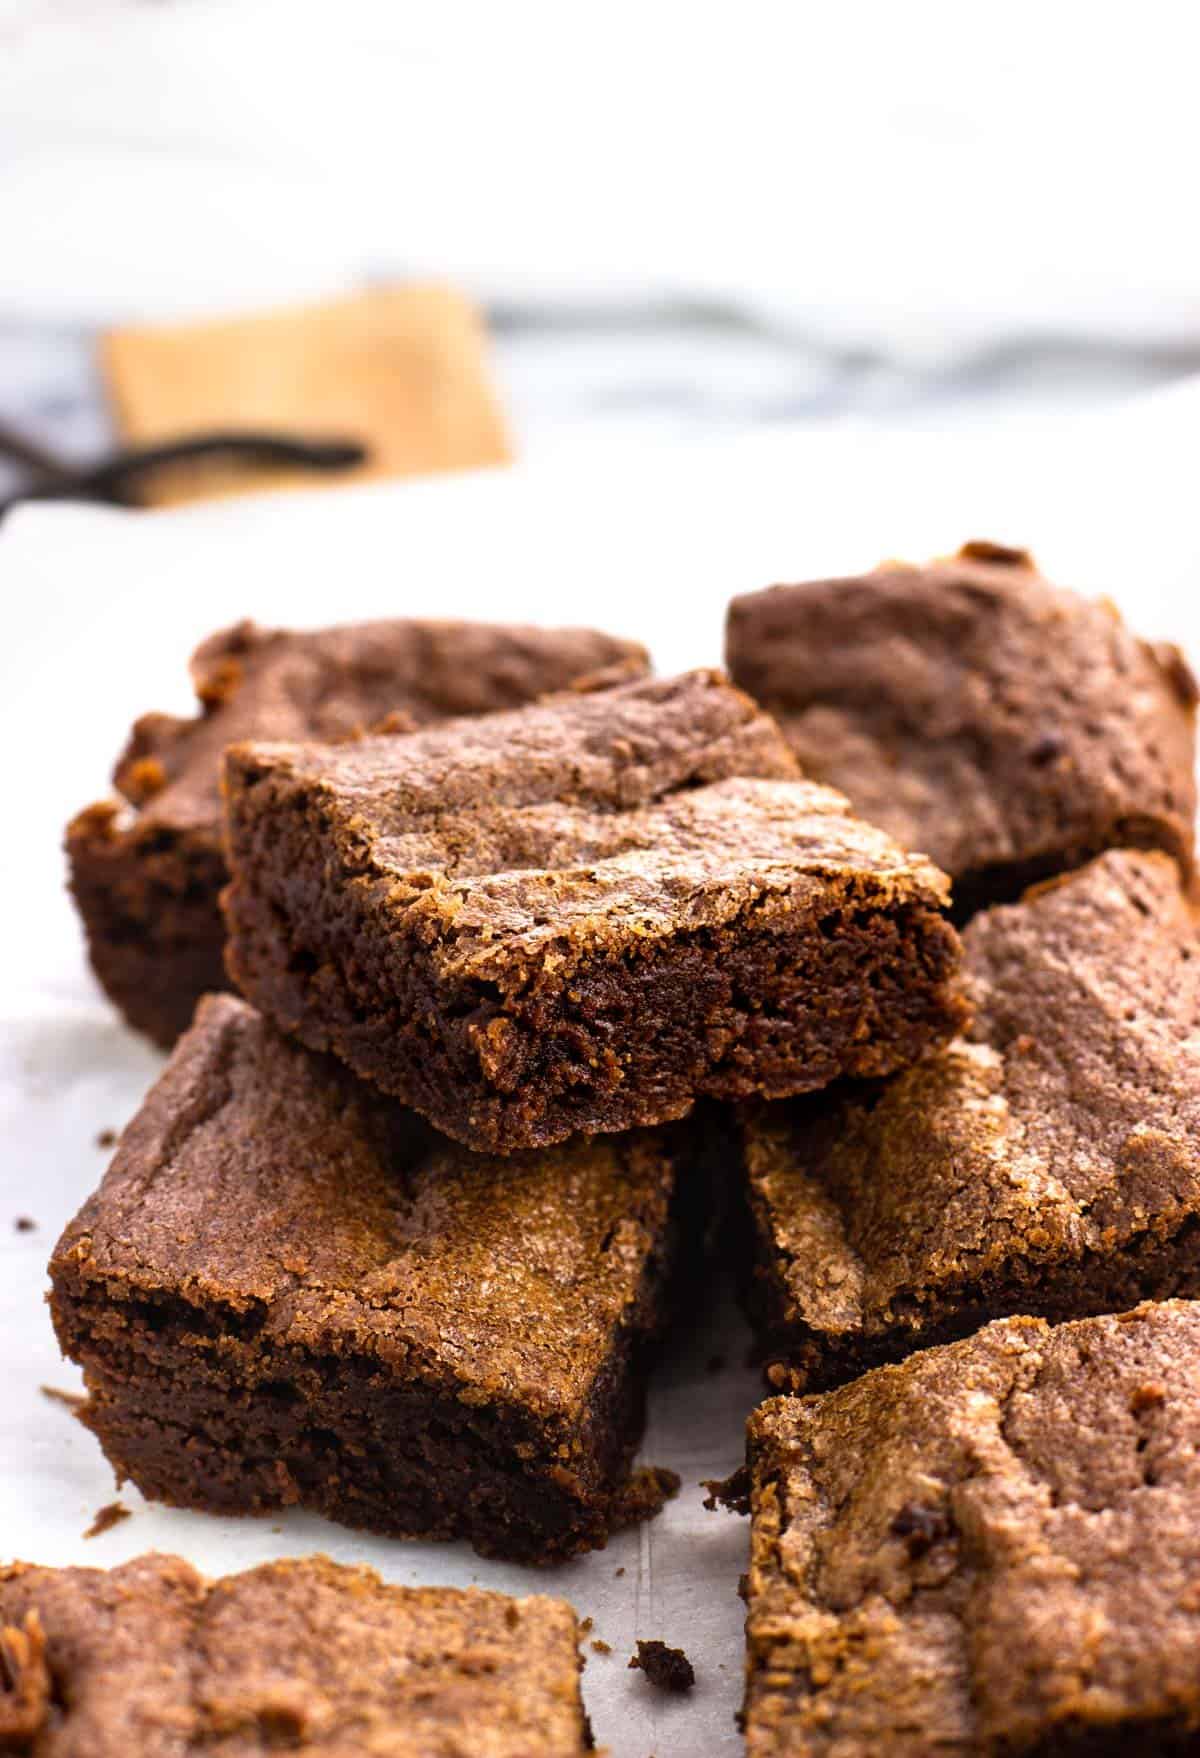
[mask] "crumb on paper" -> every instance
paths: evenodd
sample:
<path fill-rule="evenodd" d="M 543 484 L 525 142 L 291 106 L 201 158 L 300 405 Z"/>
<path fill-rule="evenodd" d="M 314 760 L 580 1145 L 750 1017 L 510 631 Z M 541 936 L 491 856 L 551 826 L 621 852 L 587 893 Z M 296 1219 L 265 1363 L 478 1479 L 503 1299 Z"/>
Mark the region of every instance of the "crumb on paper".
<path fill-rule="evenodd" d="M 637 1642 L 637 1651 L 628 1663 L 629 1668 L 641 1670 L 652 1685 L 666 1692 L 681 1693 L 689 1690 L 695 1685 L 695 1672 L 692 1664 L 682 1649 L 672 1647 L 657 1639 Z"/>
<path fill-rule="evenodd" d="M 92 1539 L 103 1535 L 123 1521 L 131 1517 L 131 1511 L 118 1500 L 99 1508 L 90 1526 L 83 1534 L 84 1539 Z"/>
<path fill-rule="evenodd" d="M 737 1468 L 728 1478 L 702 1480 L 700 1486 L 709 1492 L 702 1504 L 707 1511 L 714 1511 L 720 1507 L 744 1516 L 750 1512 L 750 1481 L 748 1468 L 744 1465 Z"/>
<path fill-rule="evenodd" d="M 108 1149 L 114 1147 L 118 1138 L 118 1132 L 112 1128 L 105 1128 L 98 1133 L 95 1139 L 96 1146 L 100 1149 Z"/>
<path fill-rule="evenodd" d="M 22 1214 L 16 1217 L 14 1221 L 15 1232 L 26 1233 L 35 1231 L 37 1227 L 36 1221 L 30 1215 Z"/>
<path fill-rule="evenodd" d="M 610 1644 L 601 1638 L 594 1638 L 590 1644 L 592 1651 L 599 1655 L 606 1655 L 611 1654 L 612 1648 Z"/>
<path fill-rule="evenodd" d="M 625 1566 L 620 1566 L 616 1568 L 614 1578 L 620 1578 L 624 1576 L 626 1572 Z"/>
<path fill-rule="evenodd" d="M 651 1518 L 659 1513 L 666 1502 L 678 1494 L 682 1481 L 678 1473 L 665 1467 L 648 1465 L 639 1467 L 631 1474 L 622 1497 L 621 1519 L 631 1524 Z"/>
<path fill-rule="evenodd" d="M 53 1402 L 60 1403 L 73 1413 L 77 1413 L 87 1402 L 86 1395 L 69 1390 L 48 1385 L 42 1385 L 39 1389 L 44 1397 Z"/>
<path fill-rule="evenodd" d="M 579 1628 L 582 1634 L 587 1635 L 594 1627 L 594 1621 L 591 1616 L 586 1616 L 581 1620 Z"/>

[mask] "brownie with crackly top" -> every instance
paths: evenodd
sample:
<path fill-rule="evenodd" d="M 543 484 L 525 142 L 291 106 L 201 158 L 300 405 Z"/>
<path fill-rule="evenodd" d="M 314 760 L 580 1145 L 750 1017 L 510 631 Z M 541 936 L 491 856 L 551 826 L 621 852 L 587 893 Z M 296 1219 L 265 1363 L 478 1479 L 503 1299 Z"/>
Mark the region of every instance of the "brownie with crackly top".
<path fill-rule="evenodd" d="M 843 1074 L 880 1075 L 913 1061 L 961 1023 L 957 937 L 945 916 L 943 876 L 852 815 L 842 797 L 801 778 L 775 724 L 718 673 L 700 671 L 420 731 L 404 739 L 366 739 L 351 745 L 243 744 L 225 757 L 231 885 L 226 894 L 230 968 L 243 992 L 286 1030 L 341 1059 L 472 1149 L 505 1152 L 680 1118 L 701 1095 L 730 1099 L 812 1090 Z"/>
<path fill-rule="evenodd" d="M 130 1023 L 165 1048 L 186 1028 L 200 994 L 229 987 L 223 961 L 225 933 L 217 898 L 228 877 L 221 843 L 220 756 L 227 743 L 246 738 L 343 738 L 387 720 L 402 727 L 514 706 L 577 684 L 589 687 L 645 672 L 648 658 L 641 646 L 595 631 L 400 619 L 303 632 L 267 629 L 246 621 L 206 639 L 193 656 L 190 669 L 201 712 L 191 719 L 150 713 L 137 721 L 113 775 L 117 797 L 86 807 L 69 825 L 66 839 L 72 891 L 84 923 L 91 962 L 104 989 Z"/>
<path fill-rule="evenodd" d="M 845 1086 L 817 1100 L 761 1109 L 740 1119 L 755 1260 L 749 1296 L 776 1385 L 812 1390 L 919 1347 L 963 1335 L 989 1319 L 1022 1312 L 1062 1319 L 1128 1307 L 1142 1298 L 1200 1294 L 1200 936 L 1175 865 L 1164 854 L 1113 851 L 1075 872 L 1035 888 L 1020 902 L 979 913 L 964 931 L 968 995 L 974 1003 L 974 1023 L 954 1044 L 887 1082 Z"/>
<path fill-rule="evenodd" d="M 349 1524 L 396 1535 L 469 1539 L 482 1553 L 527 1560 L 553 1560 L 602 1544 L 613 1527 L 656 1511 L 668 1490 L 666 1474 L 629 1470 L 641 1431 L 647 1361 L 674 1299 L 686 1288 L 691 1203 L 703 1182 L 683 1132 L 637 1132 L 499 1159 L 469 1155 L 343 1069 L 284 1038 L 241 999 L 208 997 L 122 1141 L 105 1179 L 57 1244 L 50 1267 L 52 1314 L 63 1351 L 82 1365 L 88 1397 L 81 1413 L 118 1473 L 154 1500 L 220 1512 L 263 1512 L 297 1503 Z"/>
<path fill-rule="evenodd" d="M 1200 1304 L 1174 1301 L 1052 1326 L 1027 1316 L 994 1322 L 969 1339 L 924 1351 L 819 1396 L 771 1399 L 751 1417 L 748 1433 L 752 1551 L 747 1587 L 746 1749 L 751 1758 L 928 1758 L 1082 1758 L 1200 1752 L 1200 1480 L 1195 1441 L 1200 1418 Z"/>
<path fill-rule="evenodd" d="M 391 1586 L 369 1568 L 340 1566 L 321 1556 L 275 1562 L 211 1581 L 177 1556 L 149 1553 L 110 1570 L 0 1565 L 0 1749 L 29 1758 L 187 1758 L 187 1754 L 257 1758 L 281 1751 L 346 1758 L 426 1758 L 468 1750 L 479 1758 L 580 1758 L 593 1747 L 580 1695 L 577 1620 L 570 1604 L 543 1596 L 517 1598 L 478 1589 Z"/>
<path fill-rule="evenodd" d="M 1109 847 L 1161 848 L 1191 872 L 1196 801 L 1193 767 L 1196 685 L 1178 648 L 1139 641 L 1109 602 L 1088 599 L 1047 581 L 1024 551 L 974 542 L 954 556 L 919 567 L 890 562 L 862 576 L 775 587 L 733 600 L 727 623 L 726 658 L 732 677 L 779 719 L 806 773 L 846 793 L 861 816 L 886 828 L 904 848 L 921 850 L 949 874 L 960 917 L 993 902 L 1013 901 L 1030 882 L 1082 864 Z"/>

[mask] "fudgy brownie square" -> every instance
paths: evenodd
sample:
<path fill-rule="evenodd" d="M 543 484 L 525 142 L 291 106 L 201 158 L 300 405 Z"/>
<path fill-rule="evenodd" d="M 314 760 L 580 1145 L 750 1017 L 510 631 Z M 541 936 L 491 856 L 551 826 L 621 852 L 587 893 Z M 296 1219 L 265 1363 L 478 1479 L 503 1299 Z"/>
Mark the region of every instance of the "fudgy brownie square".
<path fill-rule="evenodd" d="M 924 1758 L 1179 1753 L 1200 1751 L 1200 1305 L 1174 1301 L 1051 1327 L 1035 1317 L 1000 1320 L 965 1341 L 923 1352 L 819 1397 L 770 1400 L 751 1417 L 748 1436 L 753 1552 L 748 1580 L 746 1742 L 750 1758 Z"/>
<path fill-rule="evenodd" d="M 225 757 L 231 885 L 225 896 L 231 970 L 244 994 L 314 1049 L 329 1050 L 469 1147 L 503 1152 L 678 1118 L 701 1096 L 782 1095 L 821 1086 L 840 1074 L 879 1075 L 912 1061 L 961 1022 L 957 939 L 943 912 L 943 876 L 850 814 L 842 797 L 802 779 L 774 723 L 716 673 L 698 672 L 545 702 L 523 710 L 351 745 L 245 744 Z"/>
<path fill-rule="evenodd" d="M 483 1758 L 579 1758 L 592 1747 L 580 1695 L 577 1621 L 570 1605 L 544 1596 L 515 1599 L 492 1591 L 387 1586 L 371 1569 L 339 1566 L 320 1556 L 268 1564 L 211 1582 L 178 1557 L 151 1553 L 111 1570 L 0 1565 L 0 1748 L 34 1758 L 187 1758 L 188 1754 L 256 1758 L 283 1751 L 348 1758 L 437 1758 L 467 1751 Z"/>
<path fill-rule="evenodd" d="M 974 1024 L 956 1043 L 887 1083 L 848 1085 L 815 1101 L 760 1109 L 740 1120 L 756 1261 L 750 1299 L 778 1385 L 814 1389 L 928 1343 L 963 1335 L 988 1319 L 1021 1312 L 1066 1318 L 1127 1307 L 1144 1297 L 1200 1293 L 1200 938 L 1174 863 L 1162 854 L 1115 851 L 1011 904 L 978 914 L 963 933 Z"/>
<path fill-rule="evenodd" d="M 860 815 L 888 830 L 904 847 L 923 851 L 951 876 L 957 913 L 1017 897 L 1029 882 L 1073 867 L 1113 845 L 1164 849 L 1189 870 L 1193 852 L 1195 682 L 1176 647 L 1143 643 L 1127 630 L 1111 602 L 1086 600 L 1043 579 L 1026 553 L 989 544 L 968 544 L 957 556 L 919 567 L 889 563 L 863 576 L 776 587 L 733 600 L 727 621 L 727 661 L 732 677 L 778 718 L 806 773 L 845 792 Z"/>
<path fill-rule="evenodd" d="M 685 1175 L 682 1136 L 639 1132 L 501 1160 L 470 1156 L 343 1070 L 283 1038 L 242 1000 L 207 997 L 122 1142 L 102 1185 L 63 1234 L 50 1263 L 52 1313 L 63 1351 L 82 1365 L 89 1398 L 81 1413 L 118 1473 L 155 1500 L 221 1512 L 261 1512 L 296 1503 L 383 1534 L 468 1538 L 481 1552 L 528 1560 L 554 1559 L 603 1543 L 612 1526 L 656 1509 L 665 1490 L 653 1473 L 628 1474 L 641 1429 L 646 1359 L 676 1289 L 687 1199 L 703 1180 Z"/>
<path fill-rule="evenodd" d="M 261 629 L 248 621 L 213 635 L 194 654 L 190 669 L 202 712 L 192 719 L 151 713 L 137 721 L 113 775 L 118 798 L 91 805 L 75 817 L 66 831 L 72 890 L 84 922 L 92 964 L 102 985 L 129 1022 L 165 1048 L 187 1027 L 200 994 L 228 988 L 223 959 L 225 933 L 217 898 L 228 877 L 221 845 L 220 758 L 227 743 L 248 738 L 341 738 L 374 726 L 391 715 L 403 726 L 504 708 L 580 683 L 592 684 L 647 671 L 645 649 L 595 631 L 396 619 L 309 632 Z"/>

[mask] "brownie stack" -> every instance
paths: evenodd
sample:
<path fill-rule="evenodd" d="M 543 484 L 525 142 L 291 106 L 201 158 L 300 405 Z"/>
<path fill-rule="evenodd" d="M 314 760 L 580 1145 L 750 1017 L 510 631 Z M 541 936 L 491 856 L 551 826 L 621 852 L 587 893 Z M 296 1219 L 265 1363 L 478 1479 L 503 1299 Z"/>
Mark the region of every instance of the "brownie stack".
<path fill-rule="evenodd" d="M 125 1139 L 100 1190 L 65 1233 L 52 1261 L 53 1313 L 63 1347 L 85 1367 L 88 1422 L 117 1470 L 152 1496 L 191 1507 L 254 1512 L 297 1503 L 384 1533 L 467 1538 L 484 1554 L 547 1561 L 602 1543 L 612 1526 L 655 1510 L 667 1486 L 658 1474 L 629 1472 L 641 1428 L 647 1355 L 693 1275 L 712 1179 L 705 1132 L 685 1120 L 700 1095 L 738 1100 L 811 1091 L 842 1075 L 877 1076 L 908 1065 L 962 1024 L 957 937 L 945 917 L 942 875 L 851 814 L 843 797 L 803 779 L 775 723 L 717 673 L 613 682 L 638 656 L 594 635 L 587 684 L 518 708 L 334 741 L 238 741 L 224 750 L 227 966 L 247 999 L 207 996 Z M 249 688 L 239 714 L 257 724 L 278 693 L 332 711 L 327 688 L 287 688 L 286 641 L 239 637 L 262 668 L 184 734 L 209 768 L 216 723 Z M 171 811 L 196 794 L 200 777 L 185 753 Z M 338 635 L 359 679 L 370 637 Z M 129 862 L 144 854 L 144 824 L 125 831 Z"/>
<path fill-rule="evenodd" d="M 739 1271 L 774 1390 L 749 1429 L 749 1473 L 725 1491 L 755 1517 L 748 1623 L 747 1745 L 756 1754 L 1097 1751 L 1200 1739 L 1200 1477 L 1193 1464 L 1200 1364 L 1200 1281 L 1200 949 L 1191 908 L 1194 684 L 1178 651 L 1137 641 L 1111 609 L 1049 585 L 1021 552 L 974 544 L 946 562 L 754 594 L 730 607 L 728 670 L 650 679 L 641 650 L 598 634 L 404 623 L 297 636 L 239 628 L 199 650 L 200 719 L 140 721 L 116 777 L 125 801 L 88 809 L 68 837 L 96 970 L 131 1019 L 166 1044 L 223 962 L 240 993 L 204 997 L 102 1182 L 55 1249 L 51 1308 L 64 1350 L 84 1366 L 87 1422 L 120 1474 L 174 1505 L 250 1513 L 297 1503 L 386 1534 L 468 1538 L 483 1554 L 547 1562 L 571 1556 L 662 1505 L 664 1474 L 632 1470 L 652 1349 L 721 1241 Z M 1174 1572 L 1135 1632 L 1120 1628 L 1118 1597 L 1138 1591 L 1170 1550 Z"/>
<path fill-rule="evenodd" d="M 1200 1752 L 1200 1301 L 1200 1260 L 1200 941 L 1192 906 L 1194 683 L 1178 650 L 1137 642 L 1111 607 L 1050 587 L 1023 553 L 973 544 L 947 562 L 758 593 L 731 606 L 727 656 L 732 674 L 775 712 L 807 771 L 844 789 L 859 809 L 948 870 L 963 934 L 970 1025 L 952 1042 L 886 1082 L 840 1083 L 822 1095 L 744 1109 L 738 1118 L 750 1252 L 748 1299 L 775 1386 L 809 1392 L 765 1403 L 749 1423 L 747 1469 L 723 1493 L 752 1514 L 752 1565 L 748 1576 L 746 1746 L 756 1756 Z"/>

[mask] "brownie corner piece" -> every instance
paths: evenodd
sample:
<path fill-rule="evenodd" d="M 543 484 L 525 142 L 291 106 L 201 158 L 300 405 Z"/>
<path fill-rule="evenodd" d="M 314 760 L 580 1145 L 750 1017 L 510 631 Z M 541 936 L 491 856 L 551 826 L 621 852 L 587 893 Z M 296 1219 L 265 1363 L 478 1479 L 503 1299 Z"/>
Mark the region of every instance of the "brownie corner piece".
<path fill-rule="evenodd" d="M 747 1297 L 775 1384 L 814 1390 L 917 1348 L 963 1335 L 990 1319 L 1023 1312 L 1060 1320 L 1129 1307 L 1145 1296 L 1200 1295 L 1200 935 L 1175 863 L 1164 854 L 1119 850 L 1030 891 L 1020 902 L 984 910 L 964 930 L 967 987 L 975 1008 L 972 1024 L 955 1042 L 885 1082 L 843 1085 L 826 1095 L 746 1112 L 738 1122 L 754 1253 Z"/>
<path fill-rule="evenodd" d="M 65 833 L 71 889 L 83 923 L 91 963 L 101 985 L 129 1023 L 167 1049 L 188 1025 L 200 994 L 228 988 L 219 893 L 229 878 L 221 842 L 220 754 L 229 742 L 249 738 L 342 738 L 385 723 L 405 726 L 507 707 L 565 688 L 599 689 L 649 669 L 644 648 L 591 629 L 553 629 L 415 619 L 396 619 L 309 631 L 270 630 L 245 621 L 209 636 L 194 652 L 190 669 L 199 709 L 192 718 L 150 713 L 136 720 L 113 774 L 114 796 L 76 813 Z"/>
<path fill-rule="evenodd" d="M 689 1193 L 682 1132 L 640 1132 L 500 1159 L 470 1156 L 335 1064 L 283 1038 L 242 1000 L 208 997 L 123 1139 L 102 1185 L 63 1234 L 51 1261 L 51 1308 L 62 1350 L 83 1367 L 88 1400 L 81 1413 L 117 1471 L 153 1499 L 221 1512 L 260 1512 L 297 1504 L 384 1534 L 468 1538 L 482 1553 L 549 1561 L 602 1544 L 611 1528 L 656 1510 L 629 1467 L 641 1432 L 646 1364 L 683 1274 Z"/>
<path fill-rule="evenodd" d="M 479 1728 L 487 1727 L 486 1750 L 497 1758 L 581 1758 L 591 1746 L 580 1691 L 579 1626 L 568 1603 L 544 1597 L 517 1598 L 482 1590 L 388 1586 L 369 1568 L 338 1565 L 321 1556 L 273 1562 L 210 1582 L 179 1557 L 151 1553 L 114 1568 L 48 1568 L 19 1563 L 0 1567 L 0 1743 L 30 1758 L 70 1752 L 103 1758 L 224 1750 L 255 1758 L 282 1750 L 412 1758 L 480 1748 Z"/>
<path fill-rule="evenodd" d="M 774 587 L 734 599 L 728 613 L 726 651 L 731 675 L 778 718 L 807 774 L 847 793 L 857 812 L 886 828 L 904 847 L 922 850 L 952 877 L 956 914 L 1013 899 L 1032 881 L 1081 864 L 1108 847 L 1160 848 L 1191 873 L 1195 818 L 1194 743 L 1196 684 L 1179 649 L 1137 639 L 1109 601 L 1089 599 L 1046 580 L 1025 551 L 972 542 L 957 554 L 919 566 L 889 562 L 864 575 Z"/>
<path fill-rule="evenodd" d="M 776 725 L 718 673 L 696 672 L 419 732 L 402 741 L 361 741 L 351 747 L 245 744 L 227 754 L 227 826 L 233 881 L 225 896 L 232 967 L 243 993 L 313 1048 L 330 1051 L 468 1146 L 504 1152 L 590 1133 L 653 1125 L 684 1115 L 701 1095 L 730 1099 L 812 1090 L 841 1074 L 878 1075 L 912 1061 L 962 1023 L 958 940 L 944 913 L 945 883 L 935 868 L 852 816 L 842 797 L 802 779 Z"/>
<path fill-rule="evenodd" d="M 1200 1739 L 1200 1494 L 1193 1440 L 1200 1411 L 1200 1305 L 1174 1300 L 1052 1327 L 1039 1318 L 999 1320 L 965 1341 L 930 1349 L 817 1397 L 772 1399 L 751 1417 L 748 1432 L 752 1534 L 748 1583 L 746 1741 L 752 1758 L 948 1754 L 1184 1752 Z"/>

